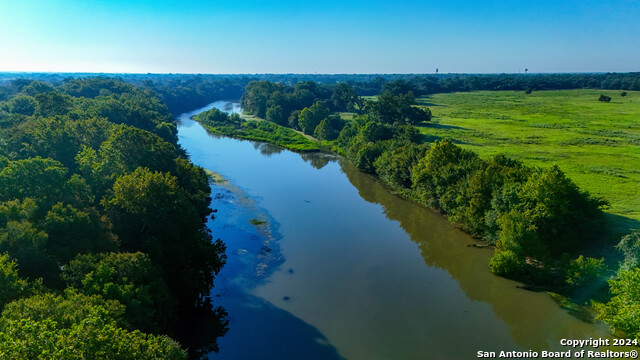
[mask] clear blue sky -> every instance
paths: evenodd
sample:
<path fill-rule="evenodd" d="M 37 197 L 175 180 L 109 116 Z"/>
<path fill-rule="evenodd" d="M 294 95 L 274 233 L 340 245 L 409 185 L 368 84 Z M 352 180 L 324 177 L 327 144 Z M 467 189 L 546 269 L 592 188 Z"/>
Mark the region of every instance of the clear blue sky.
<path fill-rule="evenodd" d="M 136 72 L 183 73 L 430 73 L 439 68 L 440 73 L 456 72 L 481 73 L 522 72 L 526 67 L 531 72 L 613 72 L 640 71 L 640 0 L 578 0 L 478 1 L 474 0 L 410 1 L 319 1 L 295 0 L 268 1 L 248 0 L 210 1 L 122 0 L 102 1 L 80 0 L 0 0 L 0 71 Z"/>

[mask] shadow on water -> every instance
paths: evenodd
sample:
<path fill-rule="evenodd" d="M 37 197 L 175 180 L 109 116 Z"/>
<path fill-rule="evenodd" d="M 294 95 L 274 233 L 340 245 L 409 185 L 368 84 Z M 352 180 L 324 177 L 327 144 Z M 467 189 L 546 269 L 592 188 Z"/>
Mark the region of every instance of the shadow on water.
<path fill-rule="evenodd" d="M 227 307 L 230 316 L 229 335 L 223 339 L 220 353 L 211 355 L 210 359 L 230 359 L 237 360 L 250 359 L 273 360 L 293 359 L 322 360 L 340 360 L 344 359 L 322 334 L 314 327 L 263 299 L 250 294 L 244 291 L 237 286 L 227 288 L 226 297 L 229 303 Z M 285 300 L 281 301 L 295 301 L 295 299 Z"/>
<path fill-rule="evenodd" d="M 251 294 L 252 290 L 268 281 L 272 273 L 278 270 L 284 259 L 280 252 L 279 243 L 281 236 L 278 231 L 280 225 L 256 204 L 255 200 L 243 191 L 230 183 L 223 184 L 212 184 L 213 205 L 222 217 L 209 221 L 209 226 L 216 235 L 224 238 L 227 245 L 228 260 L 223 271 L 219 274 L 214 292 L 214 302 L 223 305 L 229 318 L 228 333 L 219 341 L 220 353 L 209 353 L 209 358 L 241 360 L 246 359 L 312 359 L 338 360 L 343 359 L 320 331 L 288 312 L 261 298 Z M 265 149 L 277 150 L 281 148 L 260 144 L 255 148 L 261 152 Z M 266 222 L 260 225 L 249 225 L 251 219 L 260 219 Z M 282 303 L 296 300 L 282 298 Z"/>

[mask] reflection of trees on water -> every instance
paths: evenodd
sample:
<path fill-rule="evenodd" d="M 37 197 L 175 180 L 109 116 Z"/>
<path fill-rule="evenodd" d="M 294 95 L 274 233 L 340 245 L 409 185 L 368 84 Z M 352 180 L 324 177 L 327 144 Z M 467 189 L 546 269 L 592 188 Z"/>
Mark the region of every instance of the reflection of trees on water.
<path fill-rule="evenodd" d="M 284 149 L 281 147 L 269 143 L 259 142 L 252 142 L 252 146 L 257 150 L 263 155 L 268 157 L 272 155 L 281 153 Z"/>
<path fill-rule="evenodd" d="M 300 155 L 303 160 L 308 163 L 313 167 L 317 169 L 321 169 L 325 166 L 330 162 L 329 158 L 320 154 L 314 153 L 301 153 Z"/>
<path fill-rule="evenodd" d="M 570 338 L 609 337 L 608 333 L 604 327 L 582 322 L 557 306 L 546 293 L 534 293 L 516 288 L 517 283 L 494 275 L 488 270 L 488 259 L 492 254 L 491 250 L 468 247 L 474 242 L 471 238 L 448 222 L 445 218 L 436 214 L 432 211 L 409 201 L 404 200 L 392 194 L 372 176 L 359 171 L 351 164 L 343 162 L 341 166 L 348 179 L 358 190 L 361 197 L 369 202 L 382 205 L 387 218 L 397 221 L 419 248 L 425 263 L 429 266 L 445 270 L 454 278 L 470 300 L 485 302 L 491 306 L 495 315 L 505 323 L 516 342 L 527 349 L 544 350 L 558 347 L 559 338 Z"/>
<path fill-rule="evenodd" d="M 221 307 L 214 308 L 208 299 L 201 304 L 188 309 L 180 309 L 181 320 L 179 324 L 175 324 L 173 337 L 181 344 L 182 348 L 189 349 L 189 357 L 193 359 L 199 359 L 210 353 L 220 351 L 217 342 L 219 338 L 224 336 L 228 331 L 228 325 L 229 323 L 227 311 Z"/>

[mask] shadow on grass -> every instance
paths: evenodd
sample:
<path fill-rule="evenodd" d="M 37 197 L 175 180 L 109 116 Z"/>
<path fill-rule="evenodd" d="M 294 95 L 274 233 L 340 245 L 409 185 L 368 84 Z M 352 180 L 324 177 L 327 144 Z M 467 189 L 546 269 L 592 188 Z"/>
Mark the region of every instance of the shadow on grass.
<path fill-rule="evenodd" d="M 611 240 L 616 244 L 620 239 L 623 236 L 630 233 L 632 229 L 640 229 L 640 221 L 626 217 L 621 215 L 606 213 L 607 219 L 610 225 Z"/>
<path fill-rule="evenodd" d="M 449 130 L 451 129 L 468 130 L 468 129 L 462 127 L 451 125 L 446 125 L 437 123 L 427 122 L 423 122 L 421 123 L 416 125 L 417 127 L 426 128 Z"/>
<path fill-rule="evenodd" d="M 429 143 L 433 143 L 436 141 L 440 141 L 449 137 L 443 137 L 434 135 L 426 134 L 422 134 L 422 141 L 425 142 Z M 474 144 L 461 141 L 452 138 L 448 138 L 455 144 L 460 145 L 473 145 L 477 146 L 477 144 Z"/>
<path fill-rule="evenodd" d="M 441 104 L 437 104 L 429 101 L 432 99 L 422 98 L 417 98 L 416 101 L 417 105 L 423 106 L 438 107 L 447 107 L 448 105 Z"/>

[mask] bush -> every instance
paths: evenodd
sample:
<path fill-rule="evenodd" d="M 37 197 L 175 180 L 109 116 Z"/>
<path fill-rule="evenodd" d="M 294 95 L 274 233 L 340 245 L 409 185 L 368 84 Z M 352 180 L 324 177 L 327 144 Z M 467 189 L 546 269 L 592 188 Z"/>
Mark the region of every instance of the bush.
<path fill-rule="evenodd" d="M 496 252 L 489 262 L 489 267 L 492 272 L 498 275 L 508 277 L 518 277 L 524 275 L 526 268 L 526 263 L 511 250 L 505 250 L 503 251 L 496 251 Z"/>
<path fill-rule="evenodd" d="M 576 259 L 570 261 L 565 278 L 565 282 L 571 288 L 579 288 L 589 284 L 594 285 L 607 273 L 607 267 L 604 263 L 604 258 L 598 259 L 580 256 Z"/>
<path fill-rule="evenodd" d="M 604 95 L 600 95 L 599 99 L 597 100 L 603 102 L 607 102 L 607 103 L 611 101 L 611 97 Z"/>
<path fill-rule="evenodd" d="M 631 270 L 624 270 L 619 272 L 616 278 L 609 281 L 610 289 L 613 296 L 609 302 L 605 304 L 600 304 L 596 307 L 599 312 L 596 318 L 603 321 L 611 327 L 613 331 L 623 332 L 625 337 L 633 337 L 640 339 L 640 306 L 640 269 L 636 268 Z"/>

